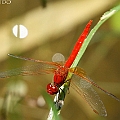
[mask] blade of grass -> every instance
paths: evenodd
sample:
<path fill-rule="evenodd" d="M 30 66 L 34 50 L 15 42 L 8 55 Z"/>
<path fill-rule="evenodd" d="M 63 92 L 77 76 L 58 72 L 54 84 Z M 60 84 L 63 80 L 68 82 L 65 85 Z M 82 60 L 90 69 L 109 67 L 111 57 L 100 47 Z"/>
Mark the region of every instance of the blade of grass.
<path fill-rule="evenodd" d="M 117 6 L 108 11 L 104 13 L 98 22 L 95 26 L 90 32 L 83 44 L 76 57 L 73 63 L 70 68 L 75 67 L 76 67 L 85 51 L 88 45 L 92 38 L 95 33 L 103 23 L 118 11 L 120 10 L 120 5 Z M 59 101 L 65 102 L 64 101 L 65 97 L 70 85 L 70 81 L 68 81 L 64 83 L 60 88 L 60 92 L 55 96 L 54 103 L 57 104 L 57 108 L 58 106 L 57 110 L 60 115 L 60 113 L 61 109 L 63 105 L 63 104 L 59 107 L 58 108 L 59 104 L 58 105 Z M 73 74 L 69 72 L 67 78 L 65 79 L 68 79 L 66 80 L 71 79 L 72 75 Z M 51 111 L 50 111 L 51 113 L 51 119 L 48 119 L 49 120 L 55 120 L 53 116 L 52 118 L 53 115 L 54 117 L 54 113 Z M 49 116 L 47 117 L 49 118 Z"/>
<path fill-rule="evenodd" d="M 52 111 L 50 112 L 49 113 L 49 118 L 48 116 L 49 119 L 48 120 L 54 119 L 55 120 L 60 120 L 59 116 L 58 116 L 56 107 L 54 103 L 53 102 L 53 101 L 49 95 L 44 91 L 41 92 L 47 103 L 51 109 L 50 111 Z M 51 112 L 52 112 L 52 116 L 51 117 Z"/>

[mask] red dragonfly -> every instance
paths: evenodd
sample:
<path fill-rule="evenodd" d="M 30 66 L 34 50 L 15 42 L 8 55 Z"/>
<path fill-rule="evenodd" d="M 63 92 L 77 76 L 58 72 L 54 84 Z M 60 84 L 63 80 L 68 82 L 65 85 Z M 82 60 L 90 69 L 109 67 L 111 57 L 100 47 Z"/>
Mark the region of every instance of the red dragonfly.
<path fill-rule="evenodd" d="M 38 63 L 36 64 L 24 67 L 14 69 L 3 72 L 0 73 L 0 78 L 7 78 L 12 76 L 21 75 L 34 75 L 45 74 L 54 73 L 54 77 L 53 82 L 48 84 L 47 87 L 47 92 L 52 95 L 57 94 L 59 90 L 60 87 L 66 82 L 66 78 L 69 72 L 73 73 L 73 80 L 71 80 L 72 85 L 73 83 L 74 88 L 86 101 L 91 107 L 95 113 L 96 113 L 102 116 L 106 116 L 107 115 L 106 110 L 104 106 L 102 100 L 101 102 L 100 98 L 96 92 L 92 87 L 92 85 L 98 88 L 115 99 L 119 101 L 120 101 L 117 97 L 110 93 L 106 91 L 99 86 L 88 77 L 86 73 L 83 69 L 78 67 L 72 68 L 70 68 L 82 45 L 84 41 L 87 36 L 90 29 L 91 23 L 92 25 L 92 20 L 90 20 L 86 26 L 83 32 L 80 36 L 74 47 L 72 52 L 67 61 L 63 65 L 58 62 L 49 62 L 45 61 L 37 60 L 31 58 L 27 58 L 13 55 L 11 54 L 7 54 L 10 56 L 16 58 L 33 62 Z"/>

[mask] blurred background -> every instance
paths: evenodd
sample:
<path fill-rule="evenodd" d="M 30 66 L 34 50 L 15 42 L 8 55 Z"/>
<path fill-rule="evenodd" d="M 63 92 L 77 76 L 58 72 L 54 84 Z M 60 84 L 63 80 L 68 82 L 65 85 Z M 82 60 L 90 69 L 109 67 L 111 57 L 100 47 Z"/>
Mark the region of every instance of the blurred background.
<path fill-rule="evenodd" d="M 20 56 L 24 56 L 30 58 L 39 59 L 45 61 L 52 61 L 52 56 L 56 53 L 62 53 L 65 57 L 66 60 L 72 51 L 73 47 L 79 36 L 83 30 L 87 22 L 91 19 L 93 20 L 92 28 L 95 26 L 104 12 L 119 4 L 120 4 L 119 0 L 54 0 L 0 0 L 0 71 L 4 71 L 10 69 L 25 66 L 32 63 L 28 61 L 21 60 L 9 57 L 7 54 L 10 53 Z M 94 36 L 81 60 L 79 66 L 83 68 L 94 81 L 100 86 L 120 98 L 120 55 L 120 12 L 116 14 L 103 24 Z M 3 120 L 43 120 L 47 119 L 49 111 L 48 105 L 45 101 L 40 91 L 42 90 L 46 90 L 46 85 L 52 81 L 53 75 L 42 75 L 40 76 L 29 76 L 27 77 L 19 76 L 6 79 L 0 79 L 0 119 Z M 107 117 L 101 117 L 95 114 L 92 110 L 80 96 L 72 88 L 68 91 L 71 93 L 66 96 L 65 103 L 62 109 L 61 114 L 61 120 L 120 120 L 120 103 L 96 88 L 94 88 L 98 93 L 106 108 L 108 115 Z M 51 95 L 52 99 L 55 98 Z"/>

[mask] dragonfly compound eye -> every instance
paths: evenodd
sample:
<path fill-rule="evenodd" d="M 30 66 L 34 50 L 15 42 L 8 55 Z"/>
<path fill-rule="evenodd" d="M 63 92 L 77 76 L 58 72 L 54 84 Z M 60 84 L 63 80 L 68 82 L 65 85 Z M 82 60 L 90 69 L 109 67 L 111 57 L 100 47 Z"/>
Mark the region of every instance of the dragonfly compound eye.
<path fill-rule="evenodd" d="M 57 94 L 57 93 L 59 89 L 56 85 L 49 83 L 47 86 L 47 92 L 51 95 Z"/>

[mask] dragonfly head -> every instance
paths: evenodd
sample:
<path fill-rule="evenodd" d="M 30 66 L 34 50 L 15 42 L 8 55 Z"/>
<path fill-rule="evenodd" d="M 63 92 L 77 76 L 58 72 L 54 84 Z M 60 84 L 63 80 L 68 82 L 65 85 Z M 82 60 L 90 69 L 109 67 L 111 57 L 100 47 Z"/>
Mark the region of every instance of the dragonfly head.
<path fill-rule="evenodd" d="M 58 86 L 55 84 L 49 83 L 47 86 L 47 92 L 51 95 L 57 94 L 57 93 L 59 90 Z"/>

